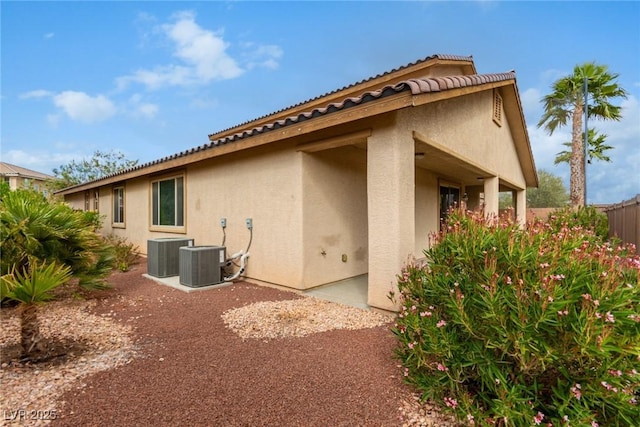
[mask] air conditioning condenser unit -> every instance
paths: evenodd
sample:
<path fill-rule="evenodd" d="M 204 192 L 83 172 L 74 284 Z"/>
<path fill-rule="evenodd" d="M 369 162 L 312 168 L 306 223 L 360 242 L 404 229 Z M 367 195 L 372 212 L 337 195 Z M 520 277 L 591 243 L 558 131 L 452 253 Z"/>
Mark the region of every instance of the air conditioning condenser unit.
<path fill-rule="evenodd" d="M 147 273 L 152 276 L 157 277 L 167 277 L 179 275 L 179 247 L 194 246 L 194 240 L 189 238 L 156 238 L 147 241 Z"/>
<path fill-rule="evenodd" d="M 181 284 L 192 287 L 198 287 L 218 284 L 223 282 L 223 274 L 222 269 L 226 259 L 226 248 L 221 246 L 192 246 L 190 247 L 181 247 L 179 250 L 180 254 L 179 277 Z"/>

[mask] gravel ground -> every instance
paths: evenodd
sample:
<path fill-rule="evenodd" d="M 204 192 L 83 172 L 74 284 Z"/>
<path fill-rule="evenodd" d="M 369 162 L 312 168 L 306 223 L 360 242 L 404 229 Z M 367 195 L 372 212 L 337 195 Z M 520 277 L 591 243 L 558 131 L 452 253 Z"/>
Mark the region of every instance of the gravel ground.
<path fill-rule="evenodd" d="M 156 283 L 141 276 L 147 269 L 143 261 L 128 273 L 114 273 L 110 279 L 113 288 L 82 301 L 73 300 L 46 306 L 43 333 L 61 342 L 75 344 L 67 347 L 68 355 L 34 366 L 10 360 L 17 341 L 17 320 L 13 309 L 2 310 L 0 340 L 3 362 L 0 377 L 2 384 L 2 425 L 100 426 L 107 425 L 156 426 L 443 426 L 455 425 L 429 405 L 420 405 L 411 389 L 402 382 L 400 368 L 392 356 L 396 342 L 389 329 L 390 317 L 248 283 L 188 294 Z M 19 410 L 20 423 L 10 420 Z"/>

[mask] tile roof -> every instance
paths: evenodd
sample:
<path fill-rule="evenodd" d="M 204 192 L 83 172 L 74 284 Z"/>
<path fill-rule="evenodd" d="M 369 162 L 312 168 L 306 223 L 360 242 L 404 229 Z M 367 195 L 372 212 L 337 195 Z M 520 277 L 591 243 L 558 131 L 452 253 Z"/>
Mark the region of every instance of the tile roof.
<path fill-rule="evenodd" d="M 32 178 L 44 180 L 55 178 L 53 176 L 18 166 L 4 162 L 0 162 L 0 175 L 5 176 L 19 176 L 28 178 Z"/>
<path fill-rule="evenodd" d="M 433 60 L 451 61 L 472 62 L 474 57 L 470 56 L 465 56 L 442 54 L 434 54 L 399 67 L 356 82 L 323 94 L 273 112 L 219 131 L 209 135 L 209 136 L 224 133 L 236 127 L 240 127 L 252 122 L 261 120 L 273 115 L 289 110 L 334 94 L 380 78 L 428 61 Z"/>
<path fill-rule="evenodd" d="M 302 113 L 258 127 L 238 133 L 177 153 L 116 173 L 100 178 L 99 180 L 119 175 L 193 154 L 262 134 L 318 117 L 323 116 L 405 91 L 409 91 L 414 95 L 436 92 L 441 92 L 453 89 L 476 86 L 489 83 L 505 81 L 515 79 L 515 71 L 504 73 L 461 76 L 454 76 L 414 79 L 407 80 L 394 85 L 389 85 L 377 90 L 365 92 L 360 96 L 347 98 L 340 102 L 330 104 L 325 107 Z"/>

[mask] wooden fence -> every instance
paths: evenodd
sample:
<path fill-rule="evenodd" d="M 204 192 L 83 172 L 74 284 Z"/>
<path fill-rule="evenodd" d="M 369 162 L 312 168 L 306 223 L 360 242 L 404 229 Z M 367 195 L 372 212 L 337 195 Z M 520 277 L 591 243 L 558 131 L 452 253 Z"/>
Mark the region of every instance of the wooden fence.
<path fill-rule="evenodd" d="M 636 247 L 636 253 L 640 255 L 640 193 L 633 198 L 616 204 L 609 205 L 605 210 L 608 217 L 609 227 L 609 237 L 616 236 L 626 243 L 633 243 Z"/>

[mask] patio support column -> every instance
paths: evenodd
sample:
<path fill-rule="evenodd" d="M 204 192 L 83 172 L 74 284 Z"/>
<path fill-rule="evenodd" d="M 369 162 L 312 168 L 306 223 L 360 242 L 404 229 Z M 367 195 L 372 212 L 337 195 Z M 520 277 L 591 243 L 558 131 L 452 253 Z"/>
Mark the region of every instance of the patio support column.
<path fill-rule="evenodd" d="M 400 273 L 402 267 L 414 252 L 415 246 L 415 161 L 414 142 L 410 132 L 402 132 L 392 127 L 378 129 L 368 138 L 367 151 L 368 242 L 368 304 L 373 307 L 389 310 L 397 310 L 399 305 L 388 298 L 390 290 L 397 294 L 397 282 L 396 275 Z"/>
<path fill-rule="evenodd" d="M 484 213 L 486 217 L 494 216 L 498 216 L 499 212 L 499 179 L 496 175 L 496 177 L 489 177 L 484 179 Z"/>
<path fill-rule="evenodd" d="M 522 228 L 526 223 L 526 190 L 518 190 L 514 192 L 517 194 L 515 198 L 516 202 L 516 220 Z"/>

